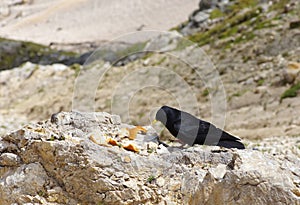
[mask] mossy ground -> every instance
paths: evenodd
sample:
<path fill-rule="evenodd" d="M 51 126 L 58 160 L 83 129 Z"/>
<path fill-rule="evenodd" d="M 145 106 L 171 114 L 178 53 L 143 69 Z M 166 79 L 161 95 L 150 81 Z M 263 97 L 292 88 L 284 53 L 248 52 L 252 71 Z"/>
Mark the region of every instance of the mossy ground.
<path fill-rule="evenodd" d="M 10 40 L 8 39 L 0 38 L 0 70 L 4 70 L 12 68 L 19 66 L 25 62 L 29 61 L 33 63 L 45 64 L 49 64 L 62 61 L 65 59 L 77 56 L 77 54 L 72 52 L 58 51 L 50 48 L 46 46 L 30 42 Z"/>
<path fill-rule="evenodd" d="M 272 5 L 268 10 L 275 11 L 278 15 L 274 18 L 269 19 L 265 16 L 263 10 L 259 5 L 259 0 L 238 0 L 232 5 L 224 12 L 219 9 L 215 9 L 211 12 L 210 17 L 212 19 L 223 17 L 222 21 L 214 25 L 208 30 L 203 32 L 199 32 L 189 36 L 189 40 L 199 44 L 201 46 L 208 44 L 213 46 L 217 40 L 225 40 L 221 46 L 226 49 L 226 48 L 230 48 L 236 44 L 249 41 L 255 38 L 255 31 L 260 29 L 269 28 L 276 26 L 273 20 L 277 19 L 280 13 L 282 13 L 285 6 L 290 0 L 280 0 Z"/>
<path fill-rule="evenodd" d="M 261 9 L 259 8 L 254 8 L 242 13 L 236 13 L 234 12 L 225 17 L 224 21 L 221 22 L 217 24 L 207 31 L 205 32 L 200 32 L 193 35 L 189 36 L 189 39 L 194 42 L 199 44 L 201 46 L 210 43 L 212 43 L 219 39 L 224 39 L 230 37 L 231 37 L 236 34 L 240 34 L 240 37 L 236 38 L 233 42 L 230 43 L 235 44 L 237 44 L 242 42 L 246 40 L 250 40 L 254 38 L 254 34 L 246 30 L 240 29 L 239 30 L 239 26 L 256 17 L 261 13 Z"/>
<path fill-rule="evenodd" d="M 226 13 L 224 13 L 218 8 L 214 9 L 210 14 L 210 19 L 215 19 L 223 17 L 225 14 Z"/>

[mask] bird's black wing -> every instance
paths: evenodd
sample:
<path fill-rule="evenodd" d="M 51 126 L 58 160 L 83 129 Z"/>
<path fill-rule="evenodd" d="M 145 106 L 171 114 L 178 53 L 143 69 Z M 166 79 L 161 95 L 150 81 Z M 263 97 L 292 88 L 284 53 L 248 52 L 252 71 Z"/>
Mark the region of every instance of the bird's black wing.
<path fill-rule="evenodd" d="M 167 119 L 165 125 L 172 135 L 184 142 L 190 145 L 199 144 L 203 144 L 210 129 L 215 130 L 216 130 L 215 126 L 214 126 L 208 122 L 201 120 L 190 114 L 186 112 L 175 109 L 167 106 L 163 106 L 158 112 L 159 114 L 157 115 L 160 121 L 165 121 L 161 119 L 163 118 L 163 116 L 161 112 L 165 113 Z M 217 144 L 217 140 L 214 144 L 215 145 Z M 211 132 L 214 133 L 216 132 Z"/>
<path fill-rule="evenodd" d="M 198 131 L 199 129 L 199 120 L 193 116 L 188 113 L 184 112 L 180 112 L 180 118 L 176 121 L 174 123 L 174 129 L 178 131 L 177 138 L 190 145 L 194 145 L 196 141 L 199 141 Z"/>
<path fill-rule="evenodd" d="M 241 143 L 239 138 L 235 137 L 224 131 L 216 127 L 212 124 L 203 120 L 199 119 L 192 115 L 186 112 L 175 109 L 167 106 L 163 106 L 159 111 L 165 113 L 166 119 L 165 125 L 172 135 L 186 143 L 190 145 L 199 144 L 214 145 L 221 146 L 229 148 L 235 148 L 244 149 L 244 145 Z M 159 119 L 163 117 L 158 117 L 159 121 L 164 121 Z"/>

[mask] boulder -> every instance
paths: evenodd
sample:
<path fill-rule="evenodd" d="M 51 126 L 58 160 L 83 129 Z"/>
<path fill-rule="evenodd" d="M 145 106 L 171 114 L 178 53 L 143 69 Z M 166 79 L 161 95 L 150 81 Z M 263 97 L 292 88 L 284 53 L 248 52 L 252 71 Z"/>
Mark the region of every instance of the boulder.
<path fill-rule="evenodd" d="M 184 35 L 189 35 L 209 29 L 210 26 L 220 21 L 223 18 L 211 19 L 211 12 L 215 9 L 219 9 L 221 13 L 222 12 L 225 12 L 229 6 L 233 3 L 227 0 L 201 0 L 199 3 L 199 8 L 192 13 L 189 17 L 189 19 L 185 24 L 181 25 L 180 29 L 178 30 Z"/>
<path fill-rule="evenodd" d="M 6 205 L 15 203 L 22 204 L 28 203 L 45 204 L 196 204 L 300 204 L 300 176 L 298 171 L 300 163 L 300 159 L 289 157 L 281 159 L 253 150 L 247 150 L 226 149 L 215 147 L 198 146 L 181 149 L 174 147 L 169 147 L 167 152 L 159 153 L 155 151 L 150 153 L 134 152 L 126 150 L 121 147 L 95 143 L 89 137 L 91 133 L 96 133 L 100 136 L 116 138 L 123 126 L 118 116 L 102 113 L 94 113 L 64 112 L 53 115 L 50 120 L 40 122 L 26 126 L 19 130 L 2 136 L 0 140 L 0 204 Z"/>
<path fill-rule="evenodd" d="M 289 25 L 290 29 L 295 29 L 300 27 L 300 20 L 296 20 L 298 21 L 294 21 L 290 22 L 290 27 Z"/>

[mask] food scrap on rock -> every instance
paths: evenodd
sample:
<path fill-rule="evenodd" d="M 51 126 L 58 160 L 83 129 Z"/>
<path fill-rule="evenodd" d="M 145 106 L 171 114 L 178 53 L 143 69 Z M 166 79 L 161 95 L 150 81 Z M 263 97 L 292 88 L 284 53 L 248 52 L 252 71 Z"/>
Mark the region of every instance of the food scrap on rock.
<path fill-rule="evenodd" d="M 147 129 L 141 126 L 137 126 L 133 127 L 125 127 L 121 128 L 115 136 L 106 136 L 105 139 L 106 137 L 105 143 L 99 143 L 92 134 L 89 138 L 92 142 L 93 142 L 101 146 L 118 146 L 123 149 L 137 153 L 141 150 L 146 149 L 146 152 L 149 153 L 147 149 L 149 147 L 147 143 L 148 140 L 141 140 L 141 138 L 147 138 Z M 137 139 L 138 134 L 139 135 L 140 135 L 139 139 Z"/>

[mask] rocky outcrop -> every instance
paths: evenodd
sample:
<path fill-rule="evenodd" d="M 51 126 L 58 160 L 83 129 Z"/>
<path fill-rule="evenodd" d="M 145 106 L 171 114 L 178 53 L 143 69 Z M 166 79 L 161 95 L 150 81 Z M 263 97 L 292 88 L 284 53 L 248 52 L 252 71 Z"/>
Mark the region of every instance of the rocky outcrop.
<path fill-rule="evenodd" d="M 201 146 L 191 147 L 183 150 L 172 147 L 167 148 L 160 146 L 148 152 L 136 152 L 128 151 L 119 146 L 113 146 L 95 143 L 90 139 L 90 135 L 109 136 L 114 139 L 124 125 L 120 122 L 119 117 L 105 113 L 58 113 L 49 120 L 26 126 L 19 130 L 3 136 L 0 142 L 0 176 L 0 204 L 24 203 L 50 204 L 189 204 L 300 204 L 300 192 L 299 159 L 291 157 L 282 160 L 254 150 L 232 150 L 215 147 L 205 147 Z"/>
<path fill-rule="evenodd" d="M 80 58 L 76 53 L 70 52 L 60 51 L 52 49 L 46 46 L 30 42 L 10 40 L 8 39 L 0 38 L 0 71 L 12 68 L 19 66 L 24 63 L 30 61 L 30 62 L 45 65 L 56 63 L 63 63 L 68 65 L 72 65 L 74 63 L 79 63 Z"/>
<path fill-rule="evenodd" d="M 62 64 L 40 65 L 54 58 L 43 57 L 36 45 L 25 45 L 20 42 L 0 43 L 0 48 L 6 49 L 7 53 L 0 51 L 0 55 L 13 56 L 22 59 L 21 63 L 32 59 L 22 56 L 31 55 L 39 64 L 25 63 L 17 68 L 0 72 L 0 136 L 10 130 L 18 128 L 16 132 L 4 135 L 0 141 L 0 204 L 24 203 L 49 204 L 245 204 L 299 204 L 300 171 L 299 162 L 300 153 L 299 82 L 299 32 L 296 27 L 299 4 L 297 0 L 291 0 L 289 13 L 279 3 L 260 13 L 255 10 L 243 9 L 239 10 L 236 16 L 227 16 L 208 20 L 221 22 L 210 26 L 213 30 L 199 34 L 198 42 L 216 64 L 226 90 L 228 107 L 225 129 L 245 140 L 248 148 L 244 151 L 221 149 L 217 147 L 194 146 L 183 150 L 175 147 L 167 148 L 158 144 L 156 140 L 144 143 L 151 135 L 140 132 L 135 140 L 129 140 L 131 126 L 122 124 L 118 117 L 107 114 L 63 113 L 53 116 L 52 120 L 46 121 L 19 128 L 29 121 L 45 119 L 52 113 L 64 110 L 70 110 L 75 78 L 80 74 L 87 75 L 80 65 L 68 67 Z M 199 102 L 200 116 L 208 120 L 211 116 L 210 109 L 212 100 L 208 97 L 211 90 L 205 88 L 200 78 L 181 60 L 188 56 L 201 62 L 199 53 L 187 48 L 192 43 L 182 40 L 176 32 L 150 39 L 147 43 L 111 45 L 103 46 L 94 55 L 96 59 L 103 60 L 122 67 L 112 66 L 101 82 L 95 99 L 96 110 L 111 112 L 112 102 L 121 102 L 123 95 L 131 95 L 130 87 L 146 89 L 138 93 L 130 102 L 130 113 L 133 117 L 125 120 L 137 124 L 148 122 L 147 113 L 155 106 L 164 103 L 175 103 L 174 99 L 157 89 L 147 89 L 140 82 L 152 81 L 170 85 L 176 92 L 182 84 L 177 84 L 170 75 L 159 75 L 152 67 L 160 67 L 179 74 L 193 89 Z M 155 50 L 160 52 L 149 55 L 129 55 L 127 59 L 122 57 L 140 50 Z M 125 76 L 130 76 L 122 89 L 117 86 Z M 179 60 L 166 54 L 171 51 L 179 55 Z M 205 21 L 194 28 L 205 28 Z M 200 23 L 202 15 L 192 17 Z M 114 90 L 118 90 L 120 95 L 111 96 Z M 13 62 L 9 57 L 0 63 Z M 78 58 L 85 61 L 89 53 Z M 122 103 L 118 108 L 122 111 L 126 111 Z M 221 7 L 211 5 L 211 11 Z M 91 46 L 87 46 L 82 52 L 89 51 Z M 210 9 L 204 9 L 197 13 L 205 13 Z M 248 11 L 256 13 L 248 17 Z M 182 99 L 191 99 L 180 94 Z M 53 44 L 51 48 L 61 49 Z M 287 98 L 281 97 L 288 92 Z M 79 100 L 86 100 L 85 95 Z M 131 150 L 127 143 L 132 143 Z M 86 93 L 85 86 L 81 90 Z M 176 146 L 175 142 L 168 145 Z M 69 50 L 75 50 L 76 45 Z M 205 1 L 213 3 L 217 1 Z M 188 102 L 182 105 L 192 104 Z"/>
<path fill-rule="evenodd" d="M 206 30 L 213 24 L 220 21 L 220 19 L 217 19 L 211 18 L 211 13 L 212 13 L 214 9 L 218 9 L 219 12 L 223 13 L 229 5 L 233 4 L 227 0 L 214 0 L 210 1 L 206 0 L 203 0 L 199 2 L 199 8 L 196 10 L 191 14 L 187 23 L 180 26 L 180 32 L 184 35 L 189 35 L 194 33 L 197 32 Z"/>
<path fill-rule="evenodd" d="M 17 67 L 27 62 L 29 62 L 41 65 L 61 64 L 68 65 L 78 64 L 82 65 L 89 59 L 89 64 L 93 60 L 90 58 L 96 58 L 96 60 L 101 60 L 108 62 L 117 66 L 121 66 L 145 56 L 146 53 L 142 52 L 146 46 L 147 42 L 128 43 L 116 41 L 117 42 L 103 42 L 89 43 L 59 44 L 52 43 L 49 47 L 31 42 L 13 40 L 0 38 L 0 71 Z"/>

